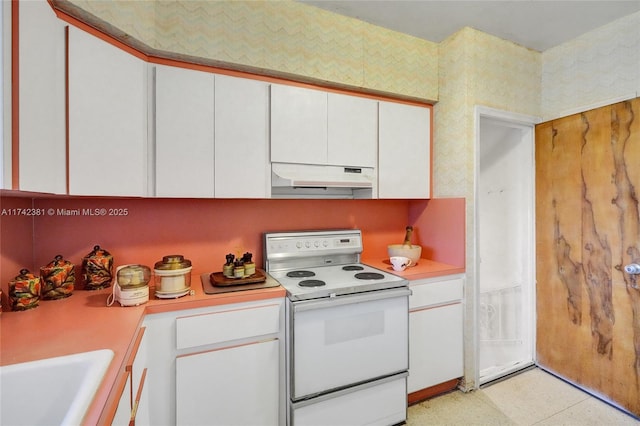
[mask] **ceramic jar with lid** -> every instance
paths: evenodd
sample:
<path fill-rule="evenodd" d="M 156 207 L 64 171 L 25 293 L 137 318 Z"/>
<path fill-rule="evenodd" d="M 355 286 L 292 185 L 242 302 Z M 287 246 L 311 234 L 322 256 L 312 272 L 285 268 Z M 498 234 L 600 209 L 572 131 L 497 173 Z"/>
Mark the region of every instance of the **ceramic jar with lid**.
<path fill-rule="evenodd" d="M 37 307 L 39 302 L 41 291 L 41 281 L 39 277 L 31 273 L 26 269 L 22 269 L 19 274 L 9 283 L 9 297 L 12 309 L 12 310 L 17 311 L 27 310 Z"/>
<path fill-rule="evenodd" d="M 61 255 L 57 255 L 52 262 L 40 268 L 41 283 L 42 289 L 42 300 L 51 300 L 65 298 L 71 296 L 74 289 L 75 281 L 75 267 L 71 262 L 64 260 Z"/>
<path fill-rule="evenodd" d="M 84 288 L 87 290 L 96 290 L 106 288 L 111 285 L 113 278 L 113 256 L 107 251 L 96 245 L 93 250 L 83 258 L 82 267 L 83 272 Z"/>
<path fill-rule="evenodd" d="M 188 294 L 190 290 L 191 272 L 192 268 L 191 261 L 185 258 L 181 255 L 169 255 L 163 257 L 162 261 L 156 262 L 154 266 L 155 286 L 156 297 L 164 298 L 179 297 Z"/>

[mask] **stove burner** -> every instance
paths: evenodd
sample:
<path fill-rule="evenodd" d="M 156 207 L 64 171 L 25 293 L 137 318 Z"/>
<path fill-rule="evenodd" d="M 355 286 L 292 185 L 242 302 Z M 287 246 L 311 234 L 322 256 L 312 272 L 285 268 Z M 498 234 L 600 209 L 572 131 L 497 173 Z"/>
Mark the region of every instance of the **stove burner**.
<path fill-rule="evenodd" d="M 301 270 L 294 270 L 296 271 L 291 271 L 286 274 L 287 277 L 292 278 L 304 278 L 311 277 L 315 276 L 315 273 L 311 271 Z"/>
<path fill-rule="evenodd" d="M 359 279 L 368 280 L 376 280 L 383 279 L 384 275 L 374 272 L 362 272 L 364 273 L 359 273 L 355 274 L 355 278 Z"/>
<path fill-rule="evenodd" d="M 346 271 L 355 271 L 362 270 L 365 268 L 359 265 L 346 265 L 348 266 L 344 266 L 342 269 Z"/>
<path fill-rule="evenodd" d="M 315 279 L 311 279 L 313 280 L 305 280 L 301 281 L 298 285 L 302 287 L 320 287 L 325 285 L 327 284 L 323 281 Z"/>

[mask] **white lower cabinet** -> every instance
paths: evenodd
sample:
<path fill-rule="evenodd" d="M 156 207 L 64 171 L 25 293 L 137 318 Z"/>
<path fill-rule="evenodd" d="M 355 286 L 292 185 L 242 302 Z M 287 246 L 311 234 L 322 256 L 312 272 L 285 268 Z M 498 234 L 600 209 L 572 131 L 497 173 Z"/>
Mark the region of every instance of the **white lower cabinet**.
<path fill-rule="evenodd" d="M 279 381 L 278 368 L 279 342 L 276 338 L 272 340 L 231 347 L 178 357 L 176 361 L 176 418 L 179 425 L 217 424 L 226 425 L 279 425 L 279 399 L 278 395 Z M 216 419 L 212 424 L 209 419 Z"/>
<path fill-rule="evenodd" d="M 151 403 L 150 424 L 207 425 L 283 425 L 285 421 L 284 374 L 284 298 L 147 315 L 145 322 L 149 339 L 149 396 Z"/>
<path fill-rule="evenodd" d="M 409 299 L 410 310 L 409 319 L 410 343 L 408 392 L 413 393 L 463 376 L 463 307 L 462 303 L 464 278 L 460 275 L 455 276 L 411 281 L 410 286 L 413 292 Z"/>

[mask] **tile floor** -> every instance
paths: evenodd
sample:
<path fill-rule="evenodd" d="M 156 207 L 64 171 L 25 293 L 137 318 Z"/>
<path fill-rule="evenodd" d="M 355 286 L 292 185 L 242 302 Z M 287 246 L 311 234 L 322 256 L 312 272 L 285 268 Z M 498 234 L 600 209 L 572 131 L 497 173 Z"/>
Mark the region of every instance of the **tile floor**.
<path fill-rule="evenodd" d="M 489 425 L 548 425 L 605 426 L 640 425 L 639 421 L 575 387 L 538 368 L 534 368 L 502 381 L 469 393 L 454 391 L 411 406 L 408 411 L 407 426 L 440 425 Z"/>

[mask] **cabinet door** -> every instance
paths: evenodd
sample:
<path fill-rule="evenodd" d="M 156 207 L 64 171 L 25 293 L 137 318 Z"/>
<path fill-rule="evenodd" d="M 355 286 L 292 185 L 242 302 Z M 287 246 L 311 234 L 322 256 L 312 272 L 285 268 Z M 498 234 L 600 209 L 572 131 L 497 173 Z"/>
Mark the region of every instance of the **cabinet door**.
<path fill-rule="evenodd" d="M 45 0 L 19 3 L 19 70 L 20 74 L 19 99 L 19 190 L 66 194 L 66 127 L 65 104 L 65 24 L 57 19 L 50 5 Z M 11 188 L 10 173 L 3 187 Z"/>
<path fill-rule="evenodd" d="M 129 363 L 131 371 L 131 387 L 132 405 L 134 409 L 135 425 L 144 425 L 149 424 L 149 412 L 150 408 L 148 404 L 148 389 L 145 385 L 147 378 L 147 359 L 148 353 L 147 346 L 148 344 L 145 336 L 146 328 L 142 327 L 138 333 L 135 344 L 135 349 L 131 356 L 135 357 Z"/>
<path fill-rule="evenodd" d="M 163 197 L 214 197 L 214 74 L 174 67 L 156 66 L 155 86 L 156 94 L 156 168 L 155 172 L 156 196 Z"/>
<path fill-rule="evenodd" d="M 269 130 L 269 85 L 264 82 L 246 79 L 217 75 L 215 83 L 215 198 L 270 198 Z"/>
<path fill-rule="evenodd" d="M 99 195 L 144 196 L 147 189 L 147 109 L 146 64 L 141 60 L 81 30 L 69 27 L 69 193 L 75 195 Z"/>
<path fill-rule="evenodd" d="M 328 93 L 328 163 L 332 165 L 371 167 L 375 167 L 377 162 L 378 122 L 378 102 L 375 100 L 359 97 Z"/>
<path fill-rule="evenodd" d="M 114 417 L 111 423 L 112 426 L 128 426 L 131 419 L 132 411 L 131 389 L 130 385 L 131 377 L 131 373 L 128 371 L 124 371 L 126 372 L 122 373 L 123 377 L 122 380 L 126 382 L 126 386 L 123 388 L 118 404 Z"/>
<path fill-rule="evenodd" d="M 409 393 L 424 389 L 463 376 L 463 343 L 462 304 L 457 303 L 449 305 L 425 309 L 411 312 L 409 316 L 410 346 L 408 388 Z"/>
<path fill-rule="evenodd" d="M 379 150 L 378 175 L 379 179 L 378 192 L 379 198 L 430 198 L 430 154 L 431 150 L 430 129 L 430 116 L 431 112 L 428 108 L 390 102 L 379 102 Z"/>
<path fill-rule="evenodd" d="M 278 162 L 308 164 L 327 164 L 327 92 L 291 86 L 273 84 L 271 88 L 271 162 Z"/>
<path fill-rule="evenodd" d="M 277 339 L 227 348 L 190 355 L 181 356 L 176 359 L 176 422 L 181 425 L 202 425 L 206 424 L 235 425 L 277 425 L 279 421 L 279 344 Z"/>

